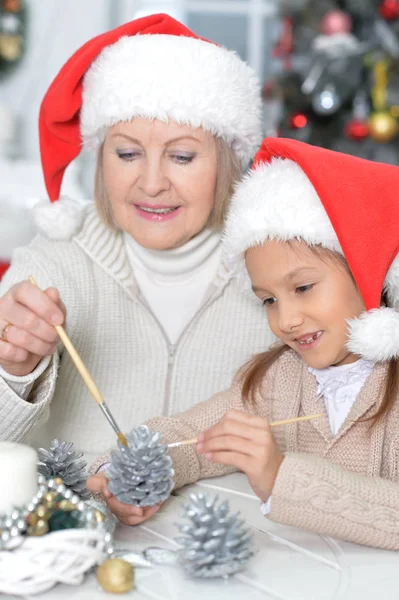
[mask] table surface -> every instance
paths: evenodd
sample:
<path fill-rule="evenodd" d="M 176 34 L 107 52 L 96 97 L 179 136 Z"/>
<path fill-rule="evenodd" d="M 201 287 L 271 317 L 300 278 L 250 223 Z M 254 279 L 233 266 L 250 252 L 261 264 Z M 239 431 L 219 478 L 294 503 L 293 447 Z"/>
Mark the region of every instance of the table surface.
<path fill-rule="evenodd" d="M 239 510 L 252 530 L 257 552 L 248 564 L 247 569 L 228 580 L 195 580 L 188 578 L 180 568 L 171 566 L 157 566 L 153 569 L 136 568 L 136 589 L 123 597 L 139 600 L 214 600 L 335 600 L 376 600 L 379 596 L 384 600 L 399 600 L 399 555 L 395 552 L 377 550 L 345 542 L 274 523 L 261 515 L 259 508 L 259 501 L 254 495 L 245 477 L 238 473 L 221 478 L 206 480 L 178 491 L 151 520 L 138 527 L 119 526 L 116 531 L 117 547 L 139 550 L 152 546 L 174 549 L 176 545 L 173 539 L 178 533 L 175 524 L 181 517 L 180 508 L 183 501 L 192 492 L 205 492 L 229 500 L 230 510 Z M 81 586 L 76 587 L 60 585 L 46 593 L 35 597 L 39 600 L 104 600 L 107 596 L 99 587 L 93 575 L 89 575 Z"/>

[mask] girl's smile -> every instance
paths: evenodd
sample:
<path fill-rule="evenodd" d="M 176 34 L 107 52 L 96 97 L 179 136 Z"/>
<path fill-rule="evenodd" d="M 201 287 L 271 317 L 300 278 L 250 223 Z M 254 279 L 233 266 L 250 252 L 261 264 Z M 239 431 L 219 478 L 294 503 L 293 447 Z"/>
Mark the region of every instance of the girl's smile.
<path fill-rule="evenodd" d="M 295 338 L 295 343 L 296 341 L 299 351 L 300 352 L 305 352 L 308 350 L 315 348 L 324 332 L 322 330 L 317 332 L 303 335 Z"/>

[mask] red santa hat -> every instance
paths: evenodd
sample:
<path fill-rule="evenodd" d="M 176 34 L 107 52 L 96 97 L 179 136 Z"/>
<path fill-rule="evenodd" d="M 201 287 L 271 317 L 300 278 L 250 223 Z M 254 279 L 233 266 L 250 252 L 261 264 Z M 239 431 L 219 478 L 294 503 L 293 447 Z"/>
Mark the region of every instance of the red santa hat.
<path fill-rule="evenodd" d="M 244 167 L 249 163 L 260 143 L 261 117 L 260 84 L 253 70 L 235 53 L 199 37 L 176 20 L 163 13 L 135 20 L 94 38 L 82 46 L 61 69 L 45 95 L 40 111 L 39 128 L 42 163 L 47 190 L 52 201 L 58 199 L 64 171 L 68 165 L 79 153 L 83 144 L 95 145 L 103 140 L 106 129 L 118 122 L 140 117 L 165 120 L 172 119 L 179 123 L 203 128 L 224 139 L 236 152 Z"/>
<path fill-rule="evenodd" d="M 357 318 L 349 321 L 348 346 L 350 351 L 370 360 L 381 361 L 399 357 L 399 315 L 398 311 L 399 297 L 399 168 L 366 160 L 287 139 L 266 138 L 255 158 L 254 167 L 238 186 L 233 198 L 225 229 L 224 249 L 238 272 L 245 272 L 244 257 L 246 249 L 262 244 L 266 239 L 292 240 L 301 238 L 310 245 L 319 245 L 342 254 L 347 262 L 364 301 L 366 311 Z M 393 308 L 380 307 L 382 291 L 386 291 Z"/>

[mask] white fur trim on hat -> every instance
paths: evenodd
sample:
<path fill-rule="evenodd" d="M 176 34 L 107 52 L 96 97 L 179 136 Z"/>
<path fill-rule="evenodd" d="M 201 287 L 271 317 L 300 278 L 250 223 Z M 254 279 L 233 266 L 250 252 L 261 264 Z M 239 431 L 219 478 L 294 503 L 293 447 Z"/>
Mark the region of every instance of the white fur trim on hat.
<path fill-rule="evenodd" d="M 287 159 L 275 158 L 269 163 L 260 165 L 249 173 L 238 185 L 232 198 L 224 229 L 223 248 L 228 262 L 240 277 L 246 272 L 244 258 L 246 249 L 262 244 L 266 239 L 277 239 L 284 241 L 301 238 L 310 245 L 319 244 L 326 248 L 342 253 L 337 237 L 324 208 L 312 184 L 297 163 Z"/>
<path fill-rule="evenodd" d="M 84 79 L 81 115 L 81 132 L 84 144 L 93 146 L 102 141 L 107 128 L 121 121 L 130 121 L 133 117 L 154 118 L 165 121 L 171 119 L 180 124 L 186 124 L 196 128 L 201 127 L 222 138 L 235 150 L 243 166 L 247 166 L 261 142 L 261 98 L 259 81 L 255 73 L 236 53 L 202 40 L 181 36 L 155 34 L 122 37 L 119 41 L 103 50 L 87 72 Z"/>
<path fill-rule="evenodd" d="M 73 200 L 66 196 L 61 196 L 57 202 L 42 201 L 36 204 L 33 210 L 34 221 L 37 228 L 38 232 L 43 233 L 50 239 L 55 240 L 69 240 L 79 231 L 82 226 L 88 204 Z"/>
<path fill-rule="evenodd" d="M 352 353 L 357 354 L 368 360 L 377 362 L 399 357 L 399 313 L 392 308 L 383 307 L 363 313 L 357 318 L 348 321 L 349 331 L 349 340 L 347 343 L 347 347 Z"/>

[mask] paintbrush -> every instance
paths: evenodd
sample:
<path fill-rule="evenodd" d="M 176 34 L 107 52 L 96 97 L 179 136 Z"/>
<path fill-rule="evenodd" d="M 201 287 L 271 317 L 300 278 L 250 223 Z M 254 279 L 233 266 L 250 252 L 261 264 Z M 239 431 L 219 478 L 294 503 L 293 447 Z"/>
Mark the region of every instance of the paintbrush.
<path fill-rule="evenodd" d="M 125 436 L 121 431 L 114 418 L 110 410 L 106 404 L 94 380 L 90 374 L 79 354 L 62 326 L 60 325 L 55 325 L 54 327 L 63 343 L 77 369 L 85 383 L 91 394 L 98 404 L 104 415 L 114 430 L 119 440 L 123 445 L 128 446 L 127 440 Z M 31 275 L 27 278 L 31 283 L 38 287 L 37 283 Z"/>
<path fill-rule="evenodd" d="M 320 414 L 313 414 L 313 415 L 298 417 L 277 421 L 271 422 L 269 427 L 275 427 L 285 425 L 292 423 L 311 420 L 319 418 L 323 415 Z M 188 445 L 197 444 L 199 439 L 194 438 L 193 439 L 183 440 L 184 441 L 175 442 L 167 444 L 167 448 L 179 447 L 184 445 Z"/>

